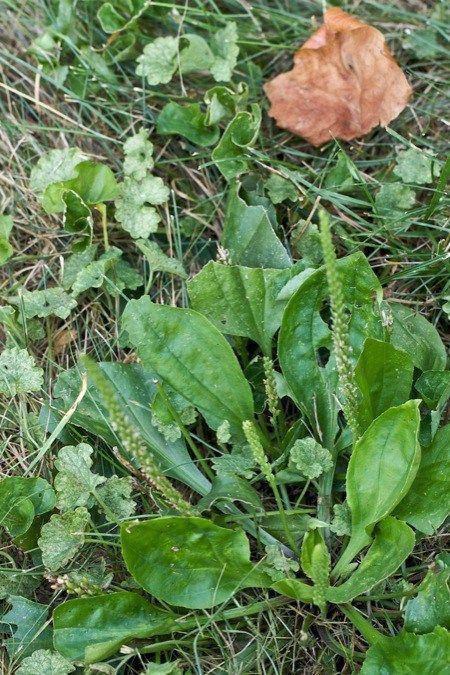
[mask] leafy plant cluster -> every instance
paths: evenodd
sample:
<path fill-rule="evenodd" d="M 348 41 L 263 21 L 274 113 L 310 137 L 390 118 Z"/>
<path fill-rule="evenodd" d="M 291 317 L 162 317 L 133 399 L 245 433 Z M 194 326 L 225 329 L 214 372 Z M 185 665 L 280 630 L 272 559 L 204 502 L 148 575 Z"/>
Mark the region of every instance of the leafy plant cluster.
<path fill-rule="evenodd" d="M 324 170 L 316 203 L 301 204 L 309 184 L 304 171 L 287 162 L 264 163 L 261 108 L 247 77 L 231 83 L 238 52 L 236 23 L 227 21 L 211 33 L 177 31 L 175 14 L 172 35 L 150 34 L 148 18 L 165 11 L 142 1 L 89 3 L 105 39 L 99 52 L 84 38 L 71 2 L 60 0 L 55 20 L 30 48 L 47 75 L 81 97 L 117 80 L 121 64 L 130 62 L 146 86 L 154 87 L 199 74 L 210 82 L 201 100 L 191 103 L 168 101 L 159 113 L 152 137 L 145 127 L 129 133 L 124 143 L 121 175 L 77 147 L 51 150 L 40 158 L 31 171 L 30 185 L 46 214 L 59 219 L 71 248 L 59 280 L 33 290 L 21 288 L 6 296 L 0 314 L 7 345 L 0 355 L 0 395 L 19 410 L 23 442 L 31 454 L 25 471 L 0 479 L 1 535 L 22 562 L 0 567 L 0 594 L 10 605 L 2 617 L 6 650 L 19 675 L 117 671 L 173 641 L 206 635 L 211 622 L 242 625 L 248 617 L 299 604 L 306 617 L 303 629 L 316 638 L 316 628 L 329 617 L 352 624 L 369 647 L 345 645 L 345 654 L 364 673 L 447 672 L 449 643 L 449 558 L 444 552 L 432 558 L 425 576 L 417 575 L 417 553 L 440 535 L 449 510 L 450 426 L 444 422 L 450 387 L 445 347 L 435 327 L 409 305 L 390 300 L 363 251 L 336 258 L 340 221 L 318 203 L 367 206 L 376 230 L 400 236 L 414 227 L 418 198 L 432 185 L 438 186 L 426 209 L 429 217 L 437 210 L 450 166 L 412 143 L 397 153 L 395 163 L 369 183 L 343 149 L 338 148 L 334 166 Z M 216 176 L 224 181 L 227 197 L 219 245 L 192 274 L 177 255 L 168 255 L 164 242 L 171 211 L 176 214 L 176 186 L 160 160 L 160 146 L 173 135 L 183 147 L 206 150 Z M 55 322 L 71 320 L 83 302 L 98 297 L 121 318 L 118 341 L 127 358 L 121 361 L 82 356 L 59 374 L 51 392 L 43 388 L 48 376 L 32 352 Z M 0 216 L 0 264 L 10 259 L 13 218 Z M 145 663 L 146 673 L 182 673 L 177 661 Z M 173 294 L 155 293 L 155 279 L 163 275 Z M 421 37 L 414 32 L 406 47 L 417 49 Z M 29 598 L 48 598 L 48 588 L 55 592 L 50 605 Z M 76 46 L 77 61 L 69 61 L 69 42 Z M 192 223 L 184 223 L 183 237 L 190 239 Z M 146 267 L 131 265 L 139 253 Z"/>

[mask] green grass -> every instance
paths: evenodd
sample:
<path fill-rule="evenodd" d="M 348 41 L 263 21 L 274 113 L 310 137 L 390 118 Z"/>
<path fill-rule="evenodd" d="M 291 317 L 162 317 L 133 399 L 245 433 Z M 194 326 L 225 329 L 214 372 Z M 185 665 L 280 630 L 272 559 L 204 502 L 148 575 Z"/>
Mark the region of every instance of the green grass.
<path fill-rule="evenodd" d="M 299 220 L 305 219 L 321 202 L 336 219 L 335 244 L 339 256 L 362 249 L 385 288 L 386 297 L 422 312 L 437 328 L 448 345 L 448 316 L 442 307 L 450 293 L 448 201 L 439 182 L 417 188 L 415 205 L 404 219 L 410 224 L 400 233 L 380 224 L 373 211 L 373 196 L 389 179 L 399 150 L 416 146 L 446 162 L 449 78 L 448 21 L 443 5 L 420 2 L 347 2 L 343 8 L 382 30 L 415 91 L 410 104 L 388 130 L 378 128 L 368 136 L 349 143 L 330 143 L 318 150 L 272 125 L 261 83 L 290 67 L 292 53 L 310 33 L 315 21 L 320 22 L 322 3 L 273 0 L 256 2 L 192 0 L 188 3 L 153 2 L 151 18 L 141 20 L 135 34 L 140 46 L 158 36 L 196 30 L 207 36 L 231 20 L 238 23 L 240 55 L 233 80 L 248 82 L 251 101 L 263 105 L 263 121 L 260 136 L 252 152 L 252 168 L 263 177 L 284 169 L 299 171 L 300 202 L 279 207 L 278 216 L 287 243 Z M 40 68 L 29 51 L 30 43 L 56 18 L 55 5 L 42 1 L 18 3 L 2 1 L 3 38 L 0 47 L 0 210 L 14 215 L 14 229 L 10 240 L 16 253 L 0 271 L 0 305 L 4 304 L 22 288 L 41 289 L 60 283 L 71 240 L 57 216 L 47 216 L 29 186 L 30 169 L 47 149 L 77 146 L 121 175 L 123 140 L 144 125 L 155 145 L 156 171 L 173 190 L 157 239 L 166 252 L 182 261 L 191 275 L 217 254 L 228 186 L 211 160 L 211 148 L 198 148 L 178 137 L 159 137 L 153 132 L 157 116 L 167 101 L 186 102 L 201 101 L 206 90 L 214 84 L 211 78 L 196 73 L 152 89 L 136 76 L 134 59 L 114 65 L 115 83 L 104 83 L 88 72 L 85 92 L 74 93 Z M 113 657 L 109 662 L 117 673 L 142 673 L 148 659 L 177 660 L 186 673 L 262 674 L 351 672 L 361 661 L 365 645 L 336 608 L 320 618 L 310 606 L 291 603 L 236 621 L 218 622 L 210 609 L 211 621 L 201 630 Z M 42 446 L 42 431 L 30 426 L 29 412 L 38 414 L 43 403 L 51 404 L 53 384 L 59 374 L 77 362 L 80 353 L 88 352 L 97 360 L 127 361 L 134 358 L 119 337 L 119 318 L 127 298 L 89 290 L 67 320 L 48 318 L 43 323 L 45 337 L 35 342 L 25 333 L 18 340 L 34 354 L 45 375 L 43 392 L 9 400 L 0 396 L 0 477 L 23 474 Z M 100 3 L 78 3 L 72 30 L 62 40 L 61 64 L 84 71 L 80 48 L 85 43 L 102 52 L 106 39 L 94 14 Z M 380 625 L 393 627 L 401 614 L 399 602 L 408 590 L 400 570 L 393 586 L 367 598 L 367 609 Z M 359 188 L 355 199 L 326 189 L 324 181 L 335 164 L 341 146 L 359 173 Z M 17 567 L 29 575 L 43 571 L 33 555 L 24 555 L 2 530 L 0 572 Z M 187 306 L 185 286 L 169 275 L 156 274 L 151 294 L 156 301 Z M 111 224 L 108 241 L 124 251 L 127 260 L 149 280 L 148 265 L 126 232 Z M 415 582 L 422 577 L 435 554 L 442 549 L 441 534 L 420 541 L 413 554 Z M 439 42 L 434 55 L 423 56 L 407 46 L 408 34 L 432 26 Z M 89 565 L 107 549 L 111 568 L 118 567 L 116 586 L 124 579 L 114 548 L 100 544 L 74 562 L 79 566 Z M 62 591 L 53 589 L 56 579 L 40 579 L 34 598 L 53 607 L 60 601 Z M 99 440 L 96 459 L 105 474 L 126 472 Z M 47 452 L 37 466 L 42 477 L 51 478 L 54 458 Z M 228 604 L 232 608 L 262 599 L 247 591 Z M 15 664 L 3 655 L 3 673 L 14 672 Z M 97 218 L 94 240 L 102 245 L 101 225 Z M 82 431 L 70 426 L 71 437 L 83 441 Z M 144 493 L 143 502 L 151 513 L 155 504 Z M 4 327 L 0 323 L 0 344 L 6 341 Z M 380 604 L 379 599 L 387 593 L 393 596 Z"/>

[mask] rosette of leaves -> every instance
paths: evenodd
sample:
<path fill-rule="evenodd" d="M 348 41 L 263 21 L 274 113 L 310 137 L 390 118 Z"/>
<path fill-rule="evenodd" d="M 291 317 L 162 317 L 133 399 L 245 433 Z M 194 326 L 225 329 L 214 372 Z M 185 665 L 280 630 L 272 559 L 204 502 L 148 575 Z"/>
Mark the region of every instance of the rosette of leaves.
<path fill-rule="evenodd" d="M 46 212 L 50 214 L 63 213 L 63 221 L 65 229 L 79 238 L 73 246 L 74 250 L 83 250 L 92 242 L 93 226 L 93 220 L 92 209 L 115 199 L 118 193 L 118 187 L 112 171 L 105 165 L 86 158 L 84 154 L 77 148 L 67 148 L 62 150 L 58 149 L 52 150 L 44 154 L 33 168 L 30 177 L 30 186 L 37 194 Z"/>

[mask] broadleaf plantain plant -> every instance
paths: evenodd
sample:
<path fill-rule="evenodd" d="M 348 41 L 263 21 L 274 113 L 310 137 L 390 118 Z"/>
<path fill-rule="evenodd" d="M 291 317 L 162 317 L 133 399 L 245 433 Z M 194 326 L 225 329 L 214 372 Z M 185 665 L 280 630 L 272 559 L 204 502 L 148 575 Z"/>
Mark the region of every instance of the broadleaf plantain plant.
<path fill-rule="evenodd" d="M 450 425 L 425 434 L 429 442 L 421 449 L 422 422 L 419 380 L 425 383 L 427 372 L 420 374 L 420 363 L 433 363 L 433 372 L 443 372 L 442 347 L 436 331 L 422 318 L 405 326 L 383 299 L 380 283 L 361 252 L 336 260 L 327 213 L 320 214 L 324 266 L 316 270 L 283 263 L 279 270 L 237 264 L 245 237 L 243 217 L 227 233 L 234 264 L 211 262 L 187 283 L 192 309 L 155 304 L 148 296 L 129 301 L 122 315 L 123 335 L 140 364 L 97 364 L 85 357 L 57 382 L 55 410 L 63 414 L 73 406 L 71 424 L 103 439 L 126 470 L 137 478 L 145 498 L 138 518 L 119 517 L 117 486 L 95 490 L 106 478 L 90 474 L 90 465 L 84 465 L 83 503 L 72 502 L 75 511 L 64 516 L 83 515 L 84 532 L 69 531 L 65 558 L 80 549 L 89 533 L 88 514 L 90 494 L 99 501 L 114 533 L 120 525 L 120 548 L 127 575 L 123 587 L 65 601 L 53 612 L 54 646 L 67 660 L 95 663 L 115 653 L 123 645 L 136 645 L 141 653 L 151 652 L 150 637 L 187 633 L 211 620 L 202 610 L 214 608 L 214 620 L 234 620 L 293 602 L 307 603 L 324 616 L 334 603 L 370 644 L 363 673 L 398 673 L 398 649 L 411 659 L 425 644 L 433 672 L 443 672 L 448 644 L 445 613 L 435 615 L 424 636 L 404 629 L 395 637 L 385 637 L 352 605 L 365 604 L 370 592 L 407 565 L 417 539 L 439 529 L 449 510 Z M 4 524 L 13 537 L 43 511 L 30 478 L 10 489 L 3 483 Z M 224 605 L 239 592 L 254 588 L 265 598 L 236 608 Z M 247 220 L 260 215 L 264 205 L 247 206 L 236 188 L 231 196 L 247 213 Z M 41 542 L 49 526 L 55 527 L 63 516 L 56 515 L 42 527 Z M 88 375 L 87 394 L 78 397 L 84 369 Z M 51 485 L 47 485 L 48 512 L 55 505 Z M 420 344 L 421 354 L 411 353 L 411 344 Z M 402 589 L 386 597 L 404 597 Z M 64 480 L 54 482 L 63 490 Z"/>

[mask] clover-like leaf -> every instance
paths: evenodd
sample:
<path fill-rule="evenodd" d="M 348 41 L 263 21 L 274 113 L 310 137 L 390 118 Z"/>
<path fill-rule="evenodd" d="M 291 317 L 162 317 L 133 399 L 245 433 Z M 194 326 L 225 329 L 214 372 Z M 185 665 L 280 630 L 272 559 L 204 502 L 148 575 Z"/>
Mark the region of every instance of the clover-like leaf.
<path fill-rule="evenodd" d="M 13 249 L 9 241 L 9 236 L 11 232 L 13 225 L 13 220 L 11 216 L 4 214 L 0 214 L 0 265 L 4 264 L 13 254 Z"/>
<path fill-rule="evenodd" d="M 151 170 L 154 166 L 153 153 L 153 145 L 149 138 L 148 130 L 142 129 L 140 131 L 127 139 L 123 146 L 125 157 L 123 165 L 124 174 L 138 180 L 142 180 L 146 175 L 147 171 Z"/>
<path fill-rule="evenodd" d="M 116 201 L 116 218 L 123 228 L 134 238 L 147 238 L 151 233 L 156 231 L 161 218 L 154 206 L 164 204 L 169 196 L 169 190 L 164 184 L 161 178 L 152 176 L 147 176 L 139 182 L 127 177 L 122 184 L 120 196 Z"/>
<path fill-rule="evenodd" d="M 5 349 L 0 355 L 0 392 L 12 396 L 18 394 L 29 393 L 40 390 L 43 383 L 43 370 L 35 365 L 34 358 L 24 349 L 14 347 L 10 349 Z"/>
<path fill-rule="evenodd" d="M 67 675 L 75 670 L 75 667 L 66 659 L 58 653 L 50 650 L 40 649 L 24 659 L 16 672 L 16 675 Z"/>
<path fill-rule="evenodd" d="M 62 511 L 69 511 L 81 506 L 89 506 L 93 504 L 92 494 L 98 486 L 105 482 L 106 478 L 91 472 L 93 448 L 85 443 L 81 443 L 76 446 L 66 446 L 61 449 L 55 462 L 55 466 L 58 472 L 54 480 L 54 486 L 57 493 L 57 507 Z"/>
<path fill-rule="evenodd" d="M 396 166 L 393 172 L 405 183 L 410 183 L 420 185 L 432 183 L 434 176 L 439 173 L 438 168 L 439 164 L 436 160 L 428 155 L 423 151 L 413 148 L 398 153 Z"/>
<path fill-rule="evenodd" d="M 297 470 L 309 479 L 317 478 L 323 473 L 329 470 L 332 466 L 332 462 L 331 453 L 312 438 L 305 438 L 296 440 L 290 451 L 290 459 Z"/>
<path fill-rule="evenodd" d="M 66 319 L 70 314 L 71 310 L 76 306 L 76 302 L 62 287 L 55 287 L 42 290 L 29 291 L 25 289 L 21 291 L 21 293 L 18 299 L 10 300 L 13 304 L 17 305 L 27 319 L 31 319 L 36 317 L 43 318 L 50 316 L 55 316 L 62 319 Z"/>
<path fill-rule="evenodd" d="M 54 514 L 47 523 L 42 526 L 41 535 L 37 543 L 41 549 L 43 565 L 51 571 L 55 571 L 68 564 L 83 546 L 85 538 L 85 531 L 90 520 L 89 513 L 85 507 L 80 507 L 72 511 L 60 514 Z"/>
<path fill-rule="evenodd" d="M 145 46 L 142 54 L 137 59 L 138 65 L 136 69 L 136 74 L 146 78 L 148 84 L 153 86 L 170 82 L 171 79 L 177 68 L 178 45 L 179 41 L 178 38 L 168 37 L 160 37 Z"/>

